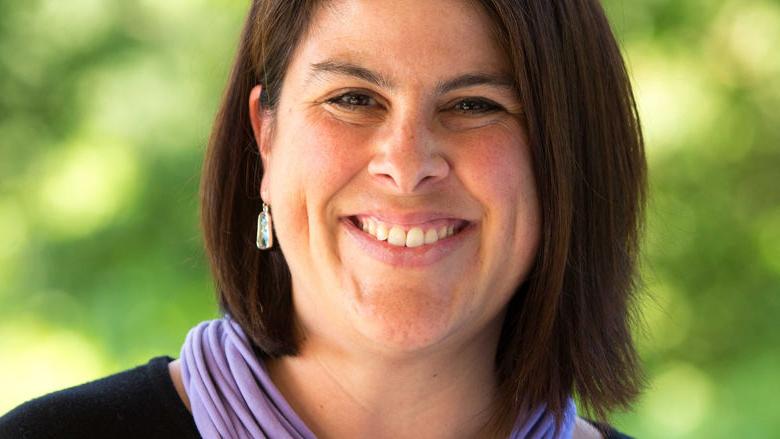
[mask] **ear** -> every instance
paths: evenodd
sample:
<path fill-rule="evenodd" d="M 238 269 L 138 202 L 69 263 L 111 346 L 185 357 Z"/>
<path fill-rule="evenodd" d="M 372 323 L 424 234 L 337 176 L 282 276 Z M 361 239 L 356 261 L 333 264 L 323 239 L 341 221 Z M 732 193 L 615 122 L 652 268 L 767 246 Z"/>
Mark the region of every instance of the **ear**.
<path fill-rule="evenodd" d="M 249 114 L 253 132 L 263 166 L 263 175 L 261 183 L 260 193 L 261 197 L 267 204 L 271 204 L 269 183 L 270 179 L 270 153 L 272 118 L 271 111 L 264 107 L 261 98 L 261 94 L 263 90 L 261 85 L 257 85 L 250 91 L 249 102 Z"/>

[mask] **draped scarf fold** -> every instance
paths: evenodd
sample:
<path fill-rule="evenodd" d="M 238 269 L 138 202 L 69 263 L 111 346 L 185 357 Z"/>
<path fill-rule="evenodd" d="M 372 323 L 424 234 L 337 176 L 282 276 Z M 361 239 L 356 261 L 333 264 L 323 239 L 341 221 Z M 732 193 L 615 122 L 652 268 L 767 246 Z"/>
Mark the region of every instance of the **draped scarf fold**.
<path fill-rule="evenodd" d="M 203 322 L 190 330 L 181 351 L 181 370 L 183 383 L 190 403 L 194 421 L 202 437 L 206 439 L 218 438 L 255 439 L 261 438 L 282 439 L 315 439 L 316 437 L 293 410 L 271 380 L 263 363 L 254 353 L 247 337 L 238 324 L 228 317 Z M 557 432 L 554 415 L 543 407 L 539 407 L 528 416 L 517 420 L 510 439 L 566 439 L 571 437 L 576 416 L 576 409 L 573 400 L 569 399 L 561 427 Z"/>

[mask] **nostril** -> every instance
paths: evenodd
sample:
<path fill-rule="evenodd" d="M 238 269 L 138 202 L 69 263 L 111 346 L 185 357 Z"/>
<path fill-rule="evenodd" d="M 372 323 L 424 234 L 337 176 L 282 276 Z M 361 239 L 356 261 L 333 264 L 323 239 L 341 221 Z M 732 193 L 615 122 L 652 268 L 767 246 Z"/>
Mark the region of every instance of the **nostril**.
<path fill-rule="evenodd" d="M 436 178 L 435 177 L 431 175 L 427 175 L 422 178 L 418 184 L 423 184 L 427 183 L 432 180 Z"/>

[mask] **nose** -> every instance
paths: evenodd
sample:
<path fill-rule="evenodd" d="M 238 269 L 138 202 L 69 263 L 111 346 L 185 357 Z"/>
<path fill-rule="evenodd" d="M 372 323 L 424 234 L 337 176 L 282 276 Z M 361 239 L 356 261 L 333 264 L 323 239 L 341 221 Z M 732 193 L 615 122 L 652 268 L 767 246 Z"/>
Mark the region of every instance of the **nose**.
<path fill-rule="evenodd" d="M 388 127 L 387 135 L 378 140 L 376 153 L 368 165 L 368 172 L 383 184 L 398 192 L 409 194 L 423 190 L 446 178 L 450 171 L 450 165 L 444 156 L 440 146 L 434 134 L 425 124 L 411 116 L 392 127 Z"/>

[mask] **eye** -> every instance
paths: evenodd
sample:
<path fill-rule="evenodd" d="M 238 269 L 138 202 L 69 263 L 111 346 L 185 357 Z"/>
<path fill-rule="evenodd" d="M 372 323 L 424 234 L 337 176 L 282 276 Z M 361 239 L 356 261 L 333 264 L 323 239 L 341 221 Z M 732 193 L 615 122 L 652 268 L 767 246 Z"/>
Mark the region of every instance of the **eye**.
<path fill-rule="evenodd" d="M 484 114 L 502 110 L 501 106 L 491 101 L 485 99 L 469 98 L 457 102 L 451 109 L 456 112 L 466 114 Z"/>
<path fill-rule="evenodd" d="M 370 107 L 376 105 L 375 99 L 363 93 L 349 92 L 327 100 L 327 103 L 351 110 L 356 109 L 356 107 Z"/>

